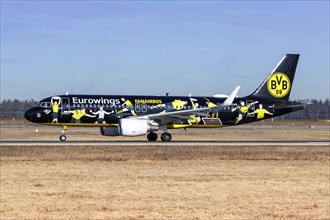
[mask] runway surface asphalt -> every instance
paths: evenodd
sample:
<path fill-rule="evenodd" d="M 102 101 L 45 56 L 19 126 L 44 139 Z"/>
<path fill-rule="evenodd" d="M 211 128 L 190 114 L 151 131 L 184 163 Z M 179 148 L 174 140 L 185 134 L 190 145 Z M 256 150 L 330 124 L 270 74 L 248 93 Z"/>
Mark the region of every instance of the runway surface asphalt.
<path fill-rule="evenodd" d="M 310 146 L 330 146 L 330 141 L 283 141 L 278 141 L 178 141 L 164 142 L 158 141 L 154 142 L 142 141 L 67 141 L 63 142 L 59 141 L 0 141 L 0 146 L 179 146 L 211 146 L 209 145 L 216 146 L 263 146 L 295 146 L 299 145 Z"/>

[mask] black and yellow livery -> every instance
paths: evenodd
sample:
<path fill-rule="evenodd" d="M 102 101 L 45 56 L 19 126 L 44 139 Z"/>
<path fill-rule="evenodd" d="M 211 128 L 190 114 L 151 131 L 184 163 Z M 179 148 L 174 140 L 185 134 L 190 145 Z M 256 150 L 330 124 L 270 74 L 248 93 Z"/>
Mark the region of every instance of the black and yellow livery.
<path fill-rule="evenodd" d="M 148 141 L 156 141 L 158 137 L 155 132 L 162 130 L 161 141 L 171 141 L 171 134 L 167 132 L 167 129 L 181 128 L 211 128 L 236 125 L 242 124 L 279 116 L 304 108 L 305 103 L 300 103 L 288 101 L 299 57 L 299 54 L 287 54 L 262 83 L 251 95 L 242 98 L 237 97 L 239 86 L 235 88 L 229 96 L 197 97 L 167 96 L 136 96 L 114 95 L 64 95 L 49 97 L 42 100 L 34 107 L 25 112 L 25 118 L 31 122 L 62 127 L 61 141 L 65 141 L 66 137 L 64 131 L 68 126 L 81 126 L 100 127 L 100 134 L 107 136 L 116 136 L 118 135 L 129 136 L 147 135 Z"/>

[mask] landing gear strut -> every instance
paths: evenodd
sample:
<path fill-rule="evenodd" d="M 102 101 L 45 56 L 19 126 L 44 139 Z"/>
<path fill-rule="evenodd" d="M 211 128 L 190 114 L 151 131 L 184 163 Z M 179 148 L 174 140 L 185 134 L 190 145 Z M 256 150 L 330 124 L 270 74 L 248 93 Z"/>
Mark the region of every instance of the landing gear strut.
<path fill-rule="evenodd" d="M 159 128 L 164 132 L 161 136 L 161 140 L 164 142 L 170 142 L 172 138 L 172 137 L 170 133 L 167 133 L 167 129 L 166 125 L 164 125 Z"/>
<path fill-rule="evenodd" d="M 156 141 L 158 137 L 158 135 L 156 133 L 150 132 L 147 136 L 148 141 Z"/>
<path fill-rule="evenodd" d="M 63 126 L 61 131 L 61 135 L 59 137 L 60 141 L 64 142 L 65 140 L 66 142 L 66 137 L 65 130 L 67 130 L 67 126 Z"/>
<path fill-rule="evenodd" d="M 171 141 L 172 137 L 170 133 L 163 133 L 161 136 L 161 140 L 165 142 L 167 142 Z"/>

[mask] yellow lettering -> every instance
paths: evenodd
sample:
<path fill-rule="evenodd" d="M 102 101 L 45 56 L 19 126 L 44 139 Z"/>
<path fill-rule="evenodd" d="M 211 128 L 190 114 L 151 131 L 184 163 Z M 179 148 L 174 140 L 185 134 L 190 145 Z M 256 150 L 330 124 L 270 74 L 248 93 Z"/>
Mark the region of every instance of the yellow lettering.
<path fill-rule="evenodd" d="M 162 100 L 160 99 L 135 99 L 135 104 L 162 104 Z"/>

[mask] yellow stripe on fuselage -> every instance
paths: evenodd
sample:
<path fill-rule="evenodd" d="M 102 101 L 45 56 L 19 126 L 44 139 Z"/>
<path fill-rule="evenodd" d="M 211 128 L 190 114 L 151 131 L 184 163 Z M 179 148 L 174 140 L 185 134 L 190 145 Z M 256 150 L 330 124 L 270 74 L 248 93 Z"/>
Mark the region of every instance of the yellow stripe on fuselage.
<path fill-rule="evenodd" d="M 216 128 L 223 127 L 226 125 L 220 125 L 222 124 L 216 125 L 207 125 L 202 124 L 198 125 L 192 125 L 192 128 Z"/>
<path fill-rule="evenodd" d="M 169 124 L 165 126 L 168 128 L 166 129 L 175 129 L 184 128 L 191 127 L 191 125 L 189 124 Z"/>
<path fill-rule="evenodd" d="M 222 127 L 225 125 L 206 125 L 202 124 L 198 125 L 194 124 L 193 125 L 187 124 L 169 124 L 171 125 L 166 125 L 167 128 L 170 129 L 188 128 L 215 128 Z"/>

